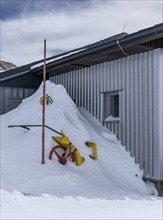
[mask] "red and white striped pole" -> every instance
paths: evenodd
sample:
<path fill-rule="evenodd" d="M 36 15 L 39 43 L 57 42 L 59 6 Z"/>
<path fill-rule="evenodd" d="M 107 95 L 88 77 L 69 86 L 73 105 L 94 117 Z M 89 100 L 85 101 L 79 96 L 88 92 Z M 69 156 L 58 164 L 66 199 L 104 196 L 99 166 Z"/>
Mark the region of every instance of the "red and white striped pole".
<path fill-rule="evenodd" d="M 46 93 L 46 39 L 44 39 L 44 63 L 43 78 L 43 98 L 42 113 L 42 164 L 45 164 L 45 109 Z"/>

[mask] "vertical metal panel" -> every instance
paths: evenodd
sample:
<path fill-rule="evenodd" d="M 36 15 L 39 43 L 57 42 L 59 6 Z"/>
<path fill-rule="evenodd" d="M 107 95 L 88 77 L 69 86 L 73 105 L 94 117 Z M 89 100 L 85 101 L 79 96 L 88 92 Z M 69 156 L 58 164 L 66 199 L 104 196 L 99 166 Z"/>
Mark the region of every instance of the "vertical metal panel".
<path fill-rule="evenodd" d="M 161 58 L 159 62 L 159 58 L 163 53 L 163 49 L 157 49 L 152 51 L 138 54 L 109 62 L 100 63 L 100 64 L 78 70 L 71 73 L 63 74 L 60 82 L 56 76 L 51 80 L 64 85 L 67 83 L 67 74 L 72 74 L 73 82 L 73 93 L 78 101 L 77 104 L 85 108 L 102 122 L 104 110 L 103 106 L 103 96 L 99 93 L 109 91 L 122 89 L 120 96 L 120 123 L 111 123 L 105 126 L 117 134 L 122 143 L 135 159 L 136 163 L 140 163 L 140 168 L 144 169 L 144 174 L 152 178 L 161 178 L 162 173 L 159 175 L 160 166 L 163 165 L 163 159 L 160 159 L 160 154 L 163 150 L 163 145 L 161 135 L 163 131 L 163 125 L 158 122 L 163 108 L 158 102 L 158 95 L 161 104 L 162 103 L 163 95 L 160 98 L 160 93 L 163 93 L 159 83 L 159 76 L 162 81 L 162 66 L 160 66 Z"/>
<path fill-rule="evenodd" d="M 85 107 L 84 104 L 84 93 L 85 95 L 84 86 L 85 82 L 84 81 L 84 69 L 81 69 L 81 80 L 80 84 L 81 88 L 81 101 L 80 105 L 84 108 Z"/>
<path fill-rule="evenodd" d="M 11 95 L 11 88 L 4 87 L 3 95 L 4 97 L 4 101 L 3 105 L 4 109 L 4 112 L 7 112 L 9 110 L 7 109 L 11 109 L 10 108 L 8 100 L 10 99 Z"/>
<path fill-rule="evenodd" d="M 76 103 L 79 107 L 80 92 L 79 94 L 80 91 L 79 84 L 80 83 L 79 80 L 79 71 L 77 71 L 76 74 L 74 72 L 76 79 L 76 97 L 75 95 L 76 99 Z M 64 75 L 63 74 L 63 76 L 64 76 Z"/>
<path fill-rule="evenodd" d="M 3 114 L 4 110 L 4 103 L 3 105 L 4 101 L 4 97 L 3 93 L 4 91 L 2 87 L 0 87 L 0 115 Z"/>
<path fill-rule="evenodd" d="M 160 50 L 159 53 L 159 150 L 160 156 L 159 160 L 160 170 L 159 168 L 160 172 L 160 175 L 159 175 L 162 180 L 163 178 L 163 50 Z"/>
<path fill-rule="evenodd" d="M 134 122 L 133 127 L 134 125 L 133 130 L 135 127 L 135 135 L 134 146 L 134 150 L 135 160 L 137 164 L 139 160 L 139 152 L 138 148 L 139 144 L 138 141 L 139 143 L 139 138 L 138 134 L 139 130 L 138 122 L 139 112 L 139 107 L 138 102 L 139 104 L 138 97 L 139 85 L 138 78 L 139 80 L 138 69 L 138 56 L 136 55 L 135 54 L 134 70 L 134 74 L 133 79 L 135 83 L 134 98 Z"/>

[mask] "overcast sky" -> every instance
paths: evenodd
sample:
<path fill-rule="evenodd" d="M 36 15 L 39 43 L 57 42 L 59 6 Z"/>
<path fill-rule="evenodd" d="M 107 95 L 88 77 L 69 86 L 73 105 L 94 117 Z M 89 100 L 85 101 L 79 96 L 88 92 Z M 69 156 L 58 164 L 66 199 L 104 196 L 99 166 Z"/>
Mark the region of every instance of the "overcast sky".
<path fill-rule="evenodd" d="M 1 38 L 0 59 L 3 60 L 12 62 L 18 66 L 38 60 L 43 58 L 43 41 L 45 37 L 47 40 L 47 56 L 51 56 L 86 45 L 122 32 L 125 25 L 125 32 L 130 33 L 152 26 L 159 23 L 163 22 L 163 0 L 130 0 L 126 1 L 120 0 L 57 0 L 0 0 L 0 9 L 1 19 L 0 34 Z"/>

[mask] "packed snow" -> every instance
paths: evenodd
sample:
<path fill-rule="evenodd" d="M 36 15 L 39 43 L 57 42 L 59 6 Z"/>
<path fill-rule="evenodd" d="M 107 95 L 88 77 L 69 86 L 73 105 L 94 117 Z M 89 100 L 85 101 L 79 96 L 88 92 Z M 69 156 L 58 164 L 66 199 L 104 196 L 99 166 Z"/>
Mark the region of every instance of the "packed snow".
<path fill-rule="evenodd" d="M 110 122 L 113 121 L 120 121 L 120 118 L 119 117 L 115 117 L 111 115 L 104 120 L 109 122 L 110 120 Z"/>
<path fill-rule="evenodd" d="M 127 197 L 123 199 L 118 199 L 116 195 L 114 199 L 100 199 L 98 198 L 90 199 L 82 197 L 65 197 L 59 198 L 55 196 L 51 195 L 45 194 L 39 197 L 26 196 L 14 190 L 12 194 L 3 190 L 2 195 L 2 210 L 1 215 L 3 219 L 11 220 L 12 219 L 18 220 L 37 219 L 41 219 L 45 220 L 50 219 L 71 219 L 69 220 L 84 219 L 105 219 L 130 220 L 134 220 L 138 219 L 143 220 L 158 220 L 158 219 L 162 220 L 162 203 L 161 199 L 149 198 L 144 199 L 139 197 L 135 199 Z"/>
<path fill-rule="evenodd" d="M 138 165 L 135 164 L 134 160 L 117 139 L 115 135 L 105 128 L 90 114 L 85 110 L 81 108 L 77 108 L 75 104 L 71 99 L 63 86 L 46 81 L 46 93 L 53 99 L 53 103 L 46 106 L 46 125 L 58 131 L 63 130 L 85 159 L 84 163 L 78 167 L 69 160 L 66 165 L 61 165 L 54 154 L 52 161 L 48 159 L 49 153 L 52 147 L 56 145 L 51 137 L 59 135 L 50 130 L 46 129 L 45 150 L 45 164 L 41 165 L 41 128 L 31 128 L 29 131 L 23 128 L 8 128 L 8 125 L 28 124 L 32 125 L 41 124 L 42 111 L 42 107 L 39 102 L 42 92 L 42 84 L 35 94 L 23 101 L 17 108 L 6 114 L 1 116 L 1 183 L 2 219 L 64 219 L 77 219 L 86 218 L 95 219 L 99 218 L 108 219 L 128 219 L 137 218 L 152 219 L 153 216 L 161 220 L 162 212 L 162 200 L 157 197 L 157 191 L 152 183 L 145 183 L 142 179 L 143 174 Z M 98 161 L 92 160 L 89 156 L 92 150 L 85 145 L 85 141 L 91 141 L 97 144 Z M 117 207 L 120 207 L 120 214 L 116 213 Z M 142 211 L 134 215 L 135 209 Z M 147 214 L 146 209 L 152 207 Z M 131 204 L 131 209 L 128 208 Z"/>
<path fill-rule="evenodd" d="M 60 60 L 61 59 L 69 56 L 80 52 L 86 49 L 83 49 L 85 48 L 82 49 L 73 51 L 73 52 L 68 53 L 64 55 L 61 55 L 52 59 L 48 59 L 46 63 L 47 64 L 51 63 L 57 60 Z M 44 65 L 44 62 L 43 62 L 36 64 L 32 66 L 31 67 L 30 69 L 32 70 L 36 68 L 38 68 Z"/>

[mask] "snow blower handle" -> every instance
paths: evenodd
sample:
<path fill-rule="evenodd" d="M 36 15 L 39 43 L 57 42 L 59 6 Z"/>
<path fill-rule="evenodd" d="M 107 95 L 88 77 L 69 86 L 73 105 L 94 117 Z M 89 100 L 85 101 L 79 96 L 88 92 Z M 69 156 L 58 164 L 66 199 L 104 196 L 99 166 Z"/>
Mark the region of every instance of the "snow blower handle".
<path fill-rule="evenodd" d="M 15 127 L 21 127 L 25 129 L 30 130 L 29 126 L 30 127 L 42 127 L 42 125 L 11 125 L 7 126 L 10 128 Z M 47 127 L 48 129 L 53 131 L 58 134 L 62 136 L 62 133 L 57 131 L 54 129 L 46 125 L 45 124 L 46 129 Z"/>
<path fill-rule="evenodd" d="M 49 129 L 62 136 L 62 133 L 57 131 L 46 125 L 44 126 Z"/>

